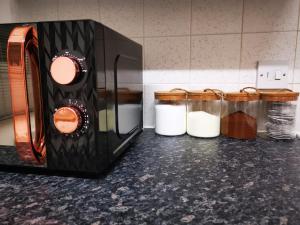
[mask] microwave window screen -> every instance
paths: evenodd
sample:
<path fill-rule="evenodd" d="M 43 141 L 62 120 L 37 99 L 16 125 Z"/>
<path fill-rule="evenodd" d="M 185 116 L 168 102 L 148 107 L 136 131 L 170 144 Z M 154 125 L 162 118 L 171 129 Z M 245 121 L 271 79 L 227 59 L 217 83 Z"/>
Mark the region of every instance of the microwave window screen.
<path fill-rule="evenodd" d="M 11 99 L 9 83 L 8 72 L 6 52 L 7 50 L 7 42 L 11 27 L 5 26 L 0 27 L 0 145 L 5 146 L 14 146 L 15 144 L 13 126 L 12 114 L 11 105 Z"/>
<path fill-rule="evenodd" d="M 10 86 L 8 73 L 7 60 L 7 42 L 10 32 L 12 28 L 11 26 L 2 26 L 0 29 L 0 146 L 15 146 L 14 132 L 12 111 L 11 102 Z M 26 53 L 25 57 L 26 61 L 26 78 L 28 90 L 28 99 L 30 111 L 30 124 L 33 137 L 34 137 L 35 126 L 34 113 L 33 114 L 34 107 L 33 94 L 30 63 L 28 55 Z"/>

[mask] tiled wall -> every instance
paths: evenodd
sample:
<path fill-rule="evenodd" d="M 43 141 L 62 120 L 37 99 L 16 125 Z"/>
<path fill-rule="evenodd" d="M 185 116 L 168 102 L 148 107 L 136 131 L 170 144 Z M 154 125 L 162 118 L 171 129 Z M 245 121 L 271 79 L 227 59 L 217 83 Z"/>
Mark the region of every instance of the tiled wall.
<path fill-rule="evenodd" d="M 2 0 L 0 10 L 0 22 L 47 20 L 66 19 L 90 18 L 100 21 L 140 43 L 144 46 L 144 84 L 145 110 L 144 121 L 145 127 L 152 127 L 154 123 L 153 102 L 154 104 L 153 94 L 154 90 L 166 90 L 176 87 L 191 89 L 199 89 L 207 87 L 220 88 L 226 91 L 231 90 L 237 90 L 244 86 L 254 86 L 256 79 L 256 63 L 260 60 L 290 60 L 290 88 L 300 91 L 300 51 L 299 0 L 145 0 L 25 0 Z M 297 128 L 300 133 L 300 109 Z"/>

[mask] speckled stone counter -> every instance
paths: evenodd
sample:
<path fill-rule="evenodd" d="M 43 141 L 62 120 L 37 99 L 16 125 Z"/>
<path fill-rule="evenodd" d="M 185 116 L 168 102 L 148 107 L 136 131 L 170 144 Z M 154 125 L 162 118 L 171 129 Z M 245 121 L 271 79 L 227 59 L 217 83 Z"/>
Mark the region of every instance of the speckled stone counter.
<path fill-rule="evenodd" d="M 107 175 L 98 179 L 89 179 L 17 174 L 0 172 L 0 224 L 123 224 L 231 224 L 257 224 L 300 225 L 300 140 L 288 142 L 259 139 L 255 141 L 242 141 L 224 138 L 208 139 L 198 139 L 187 136 L 173 137 L 164 137 L 155 135 L 153 130 L 145 130 L 138 140 Z"/>

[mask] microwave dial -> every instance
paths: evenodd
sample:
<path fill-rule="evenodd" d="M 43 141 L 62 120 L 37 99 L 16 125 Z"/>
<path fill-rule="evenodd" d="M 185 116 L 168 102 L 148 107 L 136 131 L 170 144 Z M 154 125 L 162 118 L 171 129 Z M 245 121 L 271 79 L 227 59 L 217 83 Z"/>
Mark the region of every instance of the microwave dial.
<path fill-rule="evenodd" d="M 86 72 L 87 71 L 86 67 L 85 58 L 76 56 L 67 51 L 65 51 L 61 53 L 52 58 L 52 62 L 50 66 L 50 73 L 55 82 L 56 82 L 63 85 L 67 85 L 73 83 L 79 78 L 80 78 L 82 72 Z"/>
<path fill-rule="evenodd" d="M 85 106 L 77 100 L 69 99 L 69 100 L 65 102 L 57 108 L 56 108 L 54 113 L 53 116 L 53 120 L 55 128 L 62 134 L 73 137 L 78 137 L 83 134 L 85 133 L 88 128 L 89 122 L 89 118 Z"/>

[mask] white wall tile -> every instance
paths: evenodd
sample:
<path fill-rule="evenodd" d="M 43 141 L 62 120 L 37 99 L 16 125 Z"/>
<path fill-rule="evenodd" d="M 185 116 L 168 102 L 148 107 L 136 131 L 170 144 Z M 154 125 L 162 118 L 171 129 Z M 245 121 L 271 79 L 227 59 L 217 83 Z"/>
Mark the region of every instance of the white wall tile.
<path fill-rule="evenodd" d="M 190 55 L 190 37 L 162 37 L 154 38 L 145 38 L 144 43 L 145 68 L 144 75 L 144 83 L 153 83 L 157 84 L 162 83 L 189 83 Z"/>
<path fill-rule="evenodd" d="M 7 23 L 14 22 L 13 15 L 11 9 L 13 2 L 14 1 L 7 0 L 3 0 L 1 1 L 0 14 L 0 23 Z"/>
<path fill-rule="evenodd" d="M 141 37 L 129 37 L 130 39 L 134 41 L 143 46 L 144 42 L 143 38 Z"/>
<path fill-rule="evenodd" d="M 244 7 L 243 32 L 256 32 L 279 31 L 286 31 L 297 30 L 298 17 L 299 9 L 299 0 L 245 0 Z"/>
<path fill-rule="evenodd" d="M 209 34 L 232 33 L 240 33 L 242 28 L 241 23 L 242 25 L 242 13 L 243 1 L 241 0 L 192 0 L 192 34 Z"/>
<path fill-rule="evenodd" d="M 25 0 L 27 1 L 20 0 L 16 0 L 12 6 L 12 12 L 14 19 L 15 17 L 15 22 L 27 22 L 46 21 L 57 20 L 58 18 L 58 0 L 47 1 L 41 0 Z"/>
<path fill-rule="evenodd" d="M 92 19 L 98 21 L 100 20 L 100 15 L 98 0 L 88 0 L 90 1 L 82 0 L 59 0 L 58 5 L 58 16 L 60 20 L 75 19 Z"/>
<path fill-rule="evenodd" d="M 64 19 L 74 19 L 91 18 L 99 21 L 143 45 L 144 65 L 144 100 L 145 126 L 154 126 L 153 95 L 154 90 L 166 90 L 176 87 L 181 87 L 189 89 L 203 89 L 208 87 L 221 89 L 225 91 L 236 91 L 246 86 L 255 86 L 256 76 L 256 63 L 260 60 L 290 60 L 290 87 L 300 91 L 300 36 L 298 40 L 299 47 L 296 52 L 296 32 L 298 21 L 299 0 L 176 0 L 93 0 L 89 1 L 79 0 L 54 0 L 50 1 L 42 0 L 2 0 L 0 11 L 0 22 L 23 22 Z M 300 135 L 300 110 L 299 108 L 297 127 Z M 242 21 L 244 21 L 243 29 L 242 50 L 241 47 L 241 34 Z M 273 32 L 275 31 L 293 31 L 291 32 Z M 242 15 L 244 5 L 244 15 Z"/>
<path fill-rule="evenodd" d="M 146 66 L 145 64 L 146 69 L 189 69 L 190 53 L 190 39 L 187 35 L 187 37 L 168 37 L 146 38 L 144 40 L 145 50 Z"/>
<path fill-rule="evenodd" d="M 222 83 L 210 83 L 212 84 L 204 83 L 190 83 L 188 87 L 189 90 L 203 90 L 207 88 L 218 89 L 223 91 L 224 92 L 240 91 L 240 87 L 238 83 L 230 83 L 226 84 Z"/>
<path fill-rule="evenodd" d="M 190 70 L 188 69 L 184 69 L 178 70 L 174 69 L 164 70 L 150 70 L 148 69 L 143 72 L 143 80 L 144 84 L 188 84 L 190 79 Z"/>
<path fill-rule="evenodd" d="M 239 90 L 240 90 L 246 87 L 256 87 L 256 83 L 254 82 L 250 83 L 240 83 L 239 86 Z"/>
<path fill-rule="evenodd" d="M 240 78 L 240 83 L 251 83 L 256 82 L 256 74 L 257 62 L 263 60 L 288 60 L 290 63 L 289 77 L 291 82 L 293 79 L 293 71 L 294 61 L 296 42 L 296 32 L 275 32 L 273 33 L 259 33 L 243 34 L 242 43 L 241 61 Z"/>
<path fill-rule="evenodd" d="M 115 30 L 127 36 L 136 37 L 143 37 L 143 0 L 100 0 L 100 12 L 101 22 Z"/>
<path fill-rule="evenodd" d="M 241 35 L 237 34 L 227 34 L 225 35 L 210 35 L 192 36 L 191 41 L 191 82 L 202 83 L 239 83 L 239 71 L 240 53 L 240 49 Z"/>
<path fill-rule="evenodd" d="M 153 128 L 155 123 L 154 103 L 155 102 L 154 97 L 154 92 L 157 91 L 166 91 L 170 90 L 174 88 L 180 88 L 187 89 L 188 87 L 188 85 L 181 84 L 158 84 L 160 85 L 146 84 L 148 85 L 144 85 L 144 127 L 151 128 Z"/>
<path fill-rule="evenodd" d="M 288 84 L 288 89 L 293 90 L 294 90 L 294 85 L 296 84 L 290 83 L 292 84 Z"/>
<path fill-rule="evenodd" d="M 190 29 L 191 7 L 191 0 L 144 0 L 144 33 L 146 37 L 153 36 L 158 36 L 181 35 L 185 35 L 190 34 Z"/>

